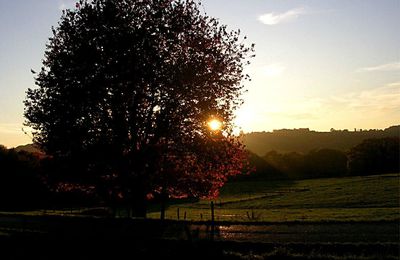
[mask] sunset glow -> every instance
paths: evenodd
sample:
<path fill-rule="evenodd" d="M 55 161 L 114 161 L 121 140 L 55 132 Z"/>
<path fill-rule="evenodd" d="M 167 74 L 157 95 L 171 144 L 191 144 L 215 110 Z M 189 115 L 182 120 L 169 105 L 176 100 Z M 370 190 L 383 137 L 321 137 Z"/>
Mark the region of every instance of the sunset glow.
<path fill-rule="evenodd" d="M 222 125 L 221 121 L 220 121 L 216 119 L 213 119 L 211 120 L 207 123 L 209 128 L 213 131 L 217 131 L 221 129 Z"/>

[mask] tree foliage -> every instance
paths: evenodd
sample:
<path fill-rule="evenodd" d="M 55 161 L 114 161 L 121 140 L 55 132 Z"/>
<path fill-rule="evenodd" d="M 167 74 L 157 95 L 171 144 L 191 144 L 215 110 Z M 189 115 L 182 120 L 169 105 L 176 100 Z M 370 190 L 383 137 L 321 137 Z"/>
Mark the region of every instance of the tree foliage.
<path fill-rule="evenodd" d="M 42 69 L 36 76 L 37 88 L 28 90 L 25 105 L 26 124 L 34 129 L 34 140 L 44 151 L 72 169 L 63 178 L 95 185 L 97 189 L 110 197 L 132 200 L 163 191 L 173 196 L 214 196 L 229 175 L 240 173 L 244 157 L 242 146 L 232 135 L 234 111 L 242 102 L 240 96 L 243 91 L 242 81 L 248 77 L 243 72 L 243 67 L 252 55 L 254 46 L 245 45 L 239 31 L 230 31 L 216 19 L 203 14 L 195 1 L 147 0 L 95 0 L 91 1 L 81 0 L 76 9 L 64 11 L 57 28 L 53 28 L 53 34 L 47 45 Z M 206 123 L 211 117 L 223 121 L 223 129 L 219 132 L 208 130 Z"/>
<path fill-rule="evenodd" d="M 337 150 L 329 149 L 321 149 L 319 150 L 313 150 L 306 154 L 302 154 L 294 152 L 283 154 L 281 154 L 275 151 L 271 151 L 264 156 L 265 161 L 283 173 L 291 179 L 321 178 L 334 177 L 341 177 L 347 175 L 347 158 L 345 153 Z"/>
<path fill-rule="evenodd" d="M 351 149 L 348 156 L 349 160 L 348 165 L 350 174 L 355 175 L 363 175 L 400 172 L 400 138 L 398 137 L 387 138 L 373 139 L 369 139 L 365 140 L 360 144 L 356 146 Z"/>

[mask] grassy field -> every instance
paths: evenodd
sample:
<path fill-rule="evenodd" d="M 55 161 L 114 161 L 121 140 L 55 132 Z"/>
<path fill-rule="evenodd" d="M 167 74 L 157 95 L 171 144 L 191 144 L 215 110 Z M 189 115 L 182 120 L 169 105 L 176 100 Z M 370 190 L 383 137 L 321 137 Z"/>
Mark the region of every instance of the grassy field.
<path fill-rule="evenodd" d="M 294 221 L 309 222 L 323 222 L 338 221 L 342 222 L 361 221 L 400 221 L 400 173 L 392 174 L 338 178 L 315 179 L 294 181 L 237 182 L 227 183 L 222 189 L 219 197 L 214 200 L 215 208 L 215 220 L 220 221 L 247 222 L 290 222 Z M 195 201 L 179 200 L 170 201 L 166 214 L 167 219 L 177 220 L 179 211 L 179 220 L 206 221 L 211 219 L 210 200 Z M 59 215 L 73 216 L 86 215 L 84 207 L 73 209 L 41 210 L 22 212 L 17 213 L 21 215 Z M 147 215 L 148 218 L 156 219 L 160 218 L 159 205 L 152 205 Z M 122 209 L 118 213 L 122 218 L 126 212 Z M 13 212 L 0 212 L 3 215 L 16 214 Z M 100 207 L 100 214 L 104 213 Z M 91 212 L 97 209 L 90 209 Z"/>
<path fill-rule="evenodd" d="M 373 175 L 372 176 L 320 179 L 294 181 L 246 182 L 235 182 L 226 184 L 221 191 L 219 198 L 215 199 L 215 219 L 222 221 L 266 221 L 276 222 L 299 221 L 387 221 L 400 220 L 400 209 L 399 205 L 400 191 L 399 187 L 400 174 Z M 210 201 L 206 200 L 188 203 L 176 201 L 170 204 L 166 213 L 168 219 L 177 219 L 179 214 L 180 219 L 193 220 L 209 220 L 211 215 L 210 208 Z M 149 218 L 159 218 L 160 213 L 155 211 L 147 214 Z"/>
<path fill-rule="evenodd" d="M 400 173 L 375 176 L 272 182 L 237 182 L 229 183 L 222 189 L 220 197 L 215 200 L 215 219 L 223 222 L 216 223 L 214 241 L 210 241 L 210 222 L 198 222 L 176 221 L 179 209 L 180 220 L 200 221 L 210 221 L 210 201 L 202 200 L 196 202 L 185 200 L 171 201 L 167 211 L 167 218 L 172 221 L 158 221 L 160 214 L 157 210 L 157 205 L 153 205 L 153 210 L 146 215 L 151 219 L 133 219 L 123 218 L 97 217 L 109 209 L 105 208 L 42 210 L 22 212 L 0 212 L 0 241 L 2 245 L 2 255 L 11 255 L 10 259 L 27 258 L 52 259 L 61 251 L 65 259 L 113 259 L 128 255 L 143 258 L 203 259 L 207 258 L 228 259 L 399 259 L 399 231 L 400 210 L 399 203 Z"/>

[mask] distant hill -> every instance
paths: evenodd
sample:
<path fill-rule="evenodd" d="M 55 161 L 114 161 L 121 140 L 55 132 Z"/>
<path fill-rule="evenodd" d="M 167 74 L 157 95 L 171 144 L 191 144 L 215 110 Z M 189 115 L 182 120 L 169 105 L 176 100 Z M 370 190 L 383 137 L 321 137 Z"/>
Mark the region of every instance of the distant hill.
<path fill-rule="evenodd" d="M 14 148 L 17 152 L 22 151 L 24 151 L 34 153 L 43 153 L 42 151 L 33 144 L 28 144 L 24 145 L 21 145 Z"/>
<path fill-rule="evenodd" d="M 360 144 L 363 140 L 373 138 L 396 137 L 400 137 L 400 125 L 392 126 L 383 130 L 359 130 L 355 129 L 354 131 L 344 130 L 335 130 L 333 129 L 329 132 L 320 132 L 309 130 L 308 128 L 300 129 L 289 129 L 275 130 L 272 132 L 256 132 L 245 134 L 243 138 L 244 143 L 247 149 L 255 153 L 260 156 L 264 156 L 268 151 L 276 151 L 282 153 L 294 152 L 307 153 L 312 150 L 321 149 L 333 149 L 343 151 L 347 151 L 356 145 Z"/>
<path fill-rule="evenodd" d="M 361 143 L 363 140 L 373 138 L 396 137 L 400 137 L 400 125 L 392 126 L 383 130 L 357 130 L 353 131 L 345 130 L 335 130 L 333 129 L 329 132 L 319 132 L 311 130 L 307 128 L 301 129 L 289 129 L 275 130 L 272 132 L 256 132 L 245 134 L 243 138 L 243 141 L 247 149 L 255 154 L 262 157 L 271 151 L 276 151 L 280 153 L 298 152 L 299 153 L 307 153 L 312 150 L 327 149 L 333 149 L 343 151 L 347 151 L 351 148 Z M 26 151 L 30 152 L 41 153 L 39 149 L 32 144 L 28 144 L 26 145 L 21 145 L 14 148 L 17 151 Z"/>

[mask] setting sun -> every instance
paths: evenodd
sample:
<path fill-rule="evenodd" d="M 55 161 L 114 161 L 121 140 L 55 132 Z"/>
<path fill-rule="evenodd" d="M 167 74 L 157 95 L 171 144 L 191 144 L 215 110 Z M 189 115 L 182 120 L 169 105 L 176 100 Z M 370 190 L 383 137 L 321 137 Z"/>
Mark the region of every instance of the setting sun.
<path fill-rule="evenodd" d="M 209 127 L 212 131 L 216 131 L 221 129 L 222 125 L 221 121 L 220 121 L 216 119 L 213 119 L 211 120 L 207 123 Z"/>

